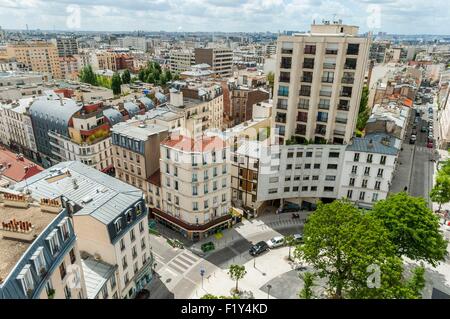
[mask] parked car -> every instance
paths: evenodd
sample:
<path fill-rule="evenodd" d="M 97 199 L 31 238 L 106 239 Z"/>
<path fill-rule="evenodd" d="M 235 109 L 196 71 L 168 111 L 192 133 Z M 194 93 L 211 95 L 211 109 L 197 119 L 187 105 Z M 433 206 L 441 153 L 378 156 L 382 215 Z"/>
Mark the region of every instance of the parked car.
<path fill-rule="evenodd" d="M 269 248 L 268 244 L 265 241 L 261 241 L 257 243 L 250 248 L 249 253 L 252 256 L 257 256 L 264 252 L 268 250 Z"/>
<path fill-rule="evenodd" d="M 294 240 L 297 244 L 298 243 L 302 241 L 303 240 L 303 236 L 304 235 L 300 234 L 296 233 L 298 234 L 293 234 Z"/>
<path fill-rule="evenodd" d="M 293 203 L 288 202 L 284 204 L 282 208 L 278 208 L 277 212 L 279 213 L 296 212 L 300 211 L 301 209 L 299 205 L 294 203 Z"/>
<path fill-rule="evenodd" d="M 417 130 L 414 128 L 412 131 L 412 135 L 417 135 Z"/>
<path fill-rule="evenodd" d="M 416 138 L 411 137 L 409 141 L 409 144 L 415 144 L 416 140 Z"/>
<path fill-rule="evenodd" d="M 433 148 L 433 142 L 428 142 L 427 144 L 427 148 Z"/>
<path fill-rule="evenodd" d="M 271 239 L 267 241 L 267 245 L 268 245 L 270 249 L 277 248 L 283 246 L 285 242 L 285 238 L 282 236 L 276 236 Z"/>
<path fill-rule="evenodd" d="M 422 126 L 421 128 L 421 132 L 427 132 L 427 130 L 426 126 Z"/>

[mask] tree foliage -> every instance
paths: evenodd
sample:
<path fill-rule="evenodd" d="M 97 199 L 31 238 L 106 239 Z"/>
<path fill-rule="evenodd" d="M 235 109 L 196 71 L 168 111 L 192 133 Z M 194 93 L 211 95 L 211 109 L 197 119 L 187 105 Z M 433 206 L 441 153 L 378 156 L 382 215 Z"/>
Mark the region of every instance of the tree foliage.
<path fill-rule="evenodd" d="M 129 84 L 131 81 L 131 75 L 129 70 L 127 69 L 122 73 L 121 80 L 123 84 Z"/>
<path fill-rule="evenodd" d="M 236 286 L 235 290 L 237 293 L 238 289 L 238 281 L 243 278 L 246 274 L 247 272 L 245 268 L 245 266 L 241 265 L 234 264 L 230 265 L 228 273 L 231 279 L 236 281 Z"/>
<path fill-rule="evenodd" d="M 395 245 L 397 257 L 406 256 L 411 259 L 416 260 L 424 260 L 435 266 L 440 262 L 444 260 L 447 250 L 447 243 L 440 230 L 438 218 L 427 205 L 426 201 L 423 198 L 413 197 L 403 192 L 397 194 L 389 196 L 386 200 L 379 201 L 375 204 L 371 213 L 376 219 L 380 221 L 389 232 L 389 238 Z"/>
<path fill-rule="evenodd" d="M 302 280 L 304 285 L 302 289 L 299 293 L 299 297 L 302 299 L 313 299 L 314 297 L 314 293 L 312 289 L 313 288 L 315 284 L 314 283 L 316 275 L 314 273 L 310 272 L 304 272 L 306 273 L 301 273 L 299 276 L 301 280 Z"/>
<path fill-rule="evenodd" d="M 363 89 L 360 103 L 357 121 L 357 128 L 359 131 L 363 131 L 370 116 L 370 111 L 368 108 L 369 88 L 366 86 L 364 86 Z"/>
<path fill-rule="evenodd" d="M 267 75 L 267 80 L 269 84 L 269 85 L 273 91 L 274 85 L 274 80 L 275 76 L 273 72 L 268 72 Z"/>
<path fill-rule="evenodd" d="M 289 247 L 288 258 L 290 261 L 291 259 L 291 249 L 295 242 L 295 239 L 293 235 L 289 235 L 285 237 L 285 245 Z"/>
<path fill-rule="evenodd" d="M 339 200 L 329 204 L 319 203 L 317 209 L 309 218 L 304 228 L 304 244 L 298 246 L 295 251 L 295 255 L 312 265 L 317 275 L 322 278 L 326 278 L 330 296 L 334 298 L 408 298 L 419 295 L 403 276 L 403 266 L 401 258 L 396 255 L 395 247 L 391 241 L 388 230 L 374 216 L 356 208 L 353 204 L 345 200 Z M 368 286 L 369 271 L 370 267 L 379 267 L 381 277 L 380 285 L 375 288 Z"/>
<path fill-rule="evenodd" d="M 113 92 L 114 95 L 119 95 L 121 92 L 121 86 L 122 82 L 119 74 L 118 73 L 114 73 L 111 80 L 111 88 Z"/>
<path fill-rule="evenodd" d="M 447 176 L 443 174 L 442 174 L 437 177 L 435 186 L 433 188 L 430 193 L 430 198 L 431 198 L 433 202 L 435 202 L 439 204 L 439 211 L 441 210 L 442 204 L 444 204 L 450 202 L 450 176 Z"/>
<path fill-rule="evenodd" d="M 79 76 L 81 82 L 86 83 L 93 85 L 97 85 L 97 78 L 93 70 L 91 65 L 87 65 L 81 69 Z"/>
<path fill-rule="evenodd" d="M 149 61 L 145 68 L 141 69 L 138 74 L 138 77 L 140 81 L 157 85 L 165 86 L 168 82 L 179 78 L 177 74 L 173 75 L 170 70 L 162 71 L 161 66 L 157 62 Z"/>

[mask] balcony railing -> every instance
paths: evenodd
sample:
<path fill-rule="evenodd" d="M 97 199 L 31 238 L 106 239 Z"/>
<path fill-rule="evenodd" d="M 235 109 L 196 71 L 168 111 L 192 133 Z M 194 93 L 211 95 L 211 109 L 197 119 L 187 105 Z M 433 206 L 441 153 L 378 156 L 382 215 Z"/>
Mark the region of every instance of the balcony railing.
<path fill-rule="evenodd" d="M 306 133 L 306 129 L 298 129 L 298 127 L 295 131 L 295 134 L 300 135 L 305 135 Z"/>
<path fill-rule="evenodd" d="M 345 136 L 345 132 L 343 131 L 338 130 L 334 130 L 334 135 L 341 136 Z"/>
<path fill-rule="evenodd" d="M 293 54 L 293 49 L 286 49 L 282 48 L 281 51 L 282 54 Z"/>
<path fill-rule="evenodd" d="M 286 118 L 280 117 L 276 117 L 275 120 L 276 118 L 276 122 L 281 123 L 286 123 Z"/>
<path fill-rule="evenodd" d="M 324 135 L 326 134 L 326 128 L 318 127 L 315 129 L 315 134 Z"/>
<path fill-rule="evenodd" d="M 309 104 L 298 104 L 298 109 L 305 109 L 305 110 L 309 109 Z"/>
<path fill-rule="evenodd" d="M 312 83 L 312 77 L 301 77 L 301 82 Z"/>
<path fill-rule="evenodd" d="M 340 93 L 341 98 L 342 97 L 351 97 L 352 93 L 353 92 L 343 91 Z"/>
<path fill-rule="evenodd" d="M 324 63 L 323 66 L 324 69 L 335 69 L 336 65 L 337 64 L 331 63 Z"/>
<path fill-rule="evenodd" d="M 307 117 L 303 117 L 297 116 L 297 118 L 296 118 L 298 122 L 301 122 L 306 123 L 307 121 Z"/>
<path fill-rule="evenodd" d="M 330 55 L 336 55 L 338 54 L 338 50 L 336 49 L 326 49 L 325 52 L 325 54 Z"/>
<path fill-rule="evenodd" d="M 318 106 L 319 109 L 328 110 L 329 110 L 330 106 L 330 104 L 327 104 L 319 103 Z"/>
<path fill-rule="evenodd" d="M 350 64 L 345 64 L 344 67 L 344 69 L 349 70 L 356 70 L 356 65 Z"/>
<path fill-rule="evenodd" d="M 348 111 L 349 109 L 349 105 L 347 105 L 339 104 L 338 106 L 338 110 L 344 111 Z"/>
<path fill-rule="evenodd" d="M 309 97 L 311 94 L 311 92 L 309 91 L 300 91 L 299 95 L 301 96 L 305 96 Z"/>
<path fill-rule="evenodd" d="M 277 109 L 286 110 L 287 110 L 287 105 L 282 105 L 284 104 L 277 103 Z"/>
<path fill-rule="evenodd" d="M 312 63 L 303 63 L 303 68 L 308 69 L 312 69 L 314 68 L 314 64 Z"/>
<path fill-rule="evenodd" d="M 304 54 L 310 54 L 315 55 L 316 53 L 316 48 L 305 48 L 304 50 Z"/>
<path fill-rule="evenodd" d="M 322 83 L 333 83 L 333 78 L 326 77 L 322 77 Z"/>
<path fill-rule="evenodd" d="M 348 49 L 347 51 L 347 55 L 358 55 L 359 53 L 359 49 Z"/>
<path fill-rule="evenodd" d="M 280 66 L 280 68 L 285 69 L 291 69 L 291 63 L 281 63 Z"/>
<path fill-rule="evenodd" d="M 342 78 L 341 82 L 347 84 L 353 84 L 354 82 L 354 78 L 349 78 L 346 77 Z"/>
<path fill-rule="evenodd" d="M 320 96 L 329 97 L 331 97 L 332 96 L 332 92 L 330 91 L 325 91 L 321 90 L 320 92 Z"/>
<path fill-rule="evenodd" d="M 347 119 L 343 118 L 336 118 L 336 123 L 340 123 L 345 124 L 347 123 Z"/>
<path fill-rule="evenodd" d="M 288 83 L 290 82 L 290 77 L 283 77 L 285 76 L 281 77 L 280 75 L 279 80 L 279 82 Z"/>

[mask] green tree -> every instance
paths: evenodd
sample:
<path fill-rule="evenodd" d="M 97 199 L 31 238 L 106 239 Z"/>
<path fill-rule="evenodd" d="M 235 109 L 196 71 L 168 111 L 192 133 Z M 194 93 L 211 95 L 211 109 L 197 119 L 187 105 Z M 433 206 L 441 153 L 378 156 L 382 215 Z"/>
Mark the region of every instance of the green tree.
<path fill-rule="evenodd" d="M 274 80 L 275 76 L 273 72 L 268 72 L 267 77 L 267 79 L 268 83 L 272 90 L 273 90 L 274 86 Z"/>
<path fill-rule="evenodd" d="M 86 83 L 93 85 L 97 85 L 97 78 L 93 70 L 91 65 L 87 65 L 81 69 L 79 76 L 81 82 Z"/>
<path fill-rule="evenodd" d="M 246 274 L 247 272 L 245 268 L 245 266 L 241 265 L 233 264 L 231 265 L 230 265 L 228 273 L 231 279 L 236 281 L 236 285 L 235 290 L 236 294 L 239 290 L 238 289 L 238 281 L 243 278 Z"/>
<path fill-rule="evenodd" d="M 302 280 L 304 285 L 302 290 L 299 293 L 299 297 L 302 299 L 312 299 L 314 298 L 314 294 L 312 289 L 314 286 L 315 276 L 317 276 L 313 273 L 309 272 L 307 272 L 299 274 L 300 279 Z"/>
<path fill-rule="evenodd" d="M 444 204 L 450 202 L 450 176 L 444 175 L 445 174 L 441 174 L 437 177 L 435 186 L 433 188 L 430 193 L 430 198 L 431 198 L 433 202 L 435 202 L 439 204 L 439 211 L 441 211 L 442 204 Z"/>
<path fill-rule="evenodd" d="M 166 70 L 165 73 L 165 77 L 167 81 L 168 82 L 172 81 L 172 74 L 170 70 Z"/>
<path fill-rule="evenodd" d="M 177 73 L 176 73 L 172 76 L 172 80 L 175 81 L 179 80 L 180 78 L 179 74 Z"/>
<path fill-rule="evenodd" d="M 138 74 L 138 78 L 141 82 L 145 82 L 146 80 L 146 74 L 145 69 L 141 69 Z"/>
<path fill-rule="evenodd" d="M 289 235 L 285 237 L 285 242 L 286 246 L 290 247 L 289 248 L 288 257 L 289 260 L 291 260 L 291 249 L 295 242 L 295 239 L 293 235 Z"/>
<path fill-rule="evenodd" d="M 296 248 L 295 253 L 297 257 L 302 259 L 312 266 L 319 277 L 327 279 L 327 284 L 330 295 L 334 298 L 403 298 L 417 293 L 411 290 L 403 276 L 402 260 L 395 253 L 395 247 L 390 240 L 388 230 L 373 216 L 358 209 L 351 203 L 345 200 L 339 200 L 329 204 L 319 203 L 316 211 L 309 217 L 304 229 L 304 244 Z M 381 274 L 380 286 L 376 288 L 368 288 L 368 268 L 378 266 Z"/>
<path fill-rule="evenodd" d="M 388 229 L 390 240 L 396 245 L 396 255 L 400 257 L 405 256 L 414 260 L 424 260 L 435 266 L 440 262 L 444 260 L 447 250 L 447 243 L 440 230 L 438 217 L 431 210 L 424 199 L 410 196 L 404 192 L 401 192 L 390 196 L 385 200 L 378 201 L 374 206 L 371 214 L 376 218 Z"/>
<path fill-rule="evenodd" d="M 131 81 L 131 75 L 129 70 L 127 68 L 123 73 L 121 78 L 122 82 L 122 83 L 127 84 L 129 84 Z"/>
<path fill-rule="evenodd" d="M 121 92 L 121 79 L 118 73 L 114 73 L 114 74 L 112 77 L 111 84 L 111 88 L 113 92 L 114 95 L 119 95 Z"/>
<path fill-rule="evenodd" d="M 368 106 L 369 90 L 368 86 L 364 86 L 363 89 L 361 98 L 360 103 L 357 121 L 357 129 L 361 131 L 363 131 L 370 116 L 370 110 L 366 107 Z"/>

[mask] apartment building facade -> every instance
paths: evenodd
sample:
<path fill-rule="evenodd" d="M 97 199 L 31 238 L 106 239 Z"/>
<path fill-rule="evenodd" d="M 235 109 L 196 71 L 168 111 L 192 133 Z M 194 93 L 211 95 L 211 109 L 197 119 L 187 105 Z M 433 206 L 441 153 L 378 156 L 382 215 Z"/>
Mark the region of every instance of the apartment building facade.
<path fill-rule="evenodd" d="M 313 24 L 310 33 L 287 36 L 280 36 L 277 43 L 277 60 L 274 90 L 274 122 L 278 131 L 279 141 L 283 144 L 290 140 L 297 142 L 313 141 L 317 143 L 329 142 L 339 144 L 347 143 L 351 139 L 356 125 L 358 110 L 367 65 L 370 39 L 358 36 L 358 27 L 339 24 L 329 24 L 319 25 Z"/>
<path fill-rule="evenodd" d="M 2 237 L 0 244 L 0 258 L 2 262 L 0 268 L 0 299 L 81 299 L 86 298 L 86 288 L 81 266 L 81 261 L 77 239 L 74 230 L 72 218 L 68 210 L 61 207 L 58 198 L 50 201 L 40 192 L 32 192 L 30 196 L 22 190 L 31 188 L 34 181 L 38 178 L 39 174 L 28 180 L 14 185 L 14 189 L 1 191 L 0 198 L 1 222 L 0 233 Z"/>
<path fill-rule="evenodd" d="M 153 214 L 161 223 L 179 232 L 188 239 L 195 241 L 205 238 L 223 229 L 230 227 L 231 219 L 229 212 L 231 206 L 230 189 L 231 185 L 230 166 L 227 160 L 229 153 L 229 148 L 223 140 L 218 137 L 205 137 L 198 139 L 194 139 L 182 135 L 172 134 L 161 143 L 160 158 L 160 185 L 158 190 L 156 183 L 149 185 L 152 192 L 161 191 L 156 200 L 160 200 L 161 209 L 151 205 Z"/>
<path fill-rule="evenodd" d="M 113 153 L 112 157 L 115 173 L 117 178 L 142 190 L 147 198 L 148 179 L 159 170 L 159 146 L 162 140 L 168 136 L 168 128 L 160 125 L 146 123 L 145 121 L 133 120 L 128 121 L 116 124 L 112 129 L 112 137 Z"/>
<path fill-rule="evenodd" d="M 191 70 L 191 67 L 196 64 L 195 55 L 193 51 L 191 50 L 171 50 L 169 56 L 169 61 L 170 69 L 171 71 L 179 74 L 179 73 Z"/>
<path fill-rule="evenodd" d="M 57 48 L 59 57 L 68 57 L 73 56 L 78 54 L 78 46 L 77 39 L 73 37 L 59 37 L 57 38 L 52 40 L 52 41 L 55 45 Z"/>
<path fill-rule="evenodd" d="M 195 64 L 201 64 L 205 63 L 211 66 L 211 70 L 219 77 L 224 78 L 232 76 L 233 55 L 233 51 L 228 48 L 215 47 L 213 48 L 195 48 Z"/>
<path fill-rule="evenodd" d="M 32 71 L 47 74 L 51 74 L 54 79 L 61 79 L 62 77 L 59 60 L 58 51 L 55 45 L 51 43 L 40 41 L 35 41 L 33 42 L 22 42 L 12 43 L 7 45 L 7 53 L 10 58 L 15 58 L 17 62 L 22 63 L 29 67 Z"/>

